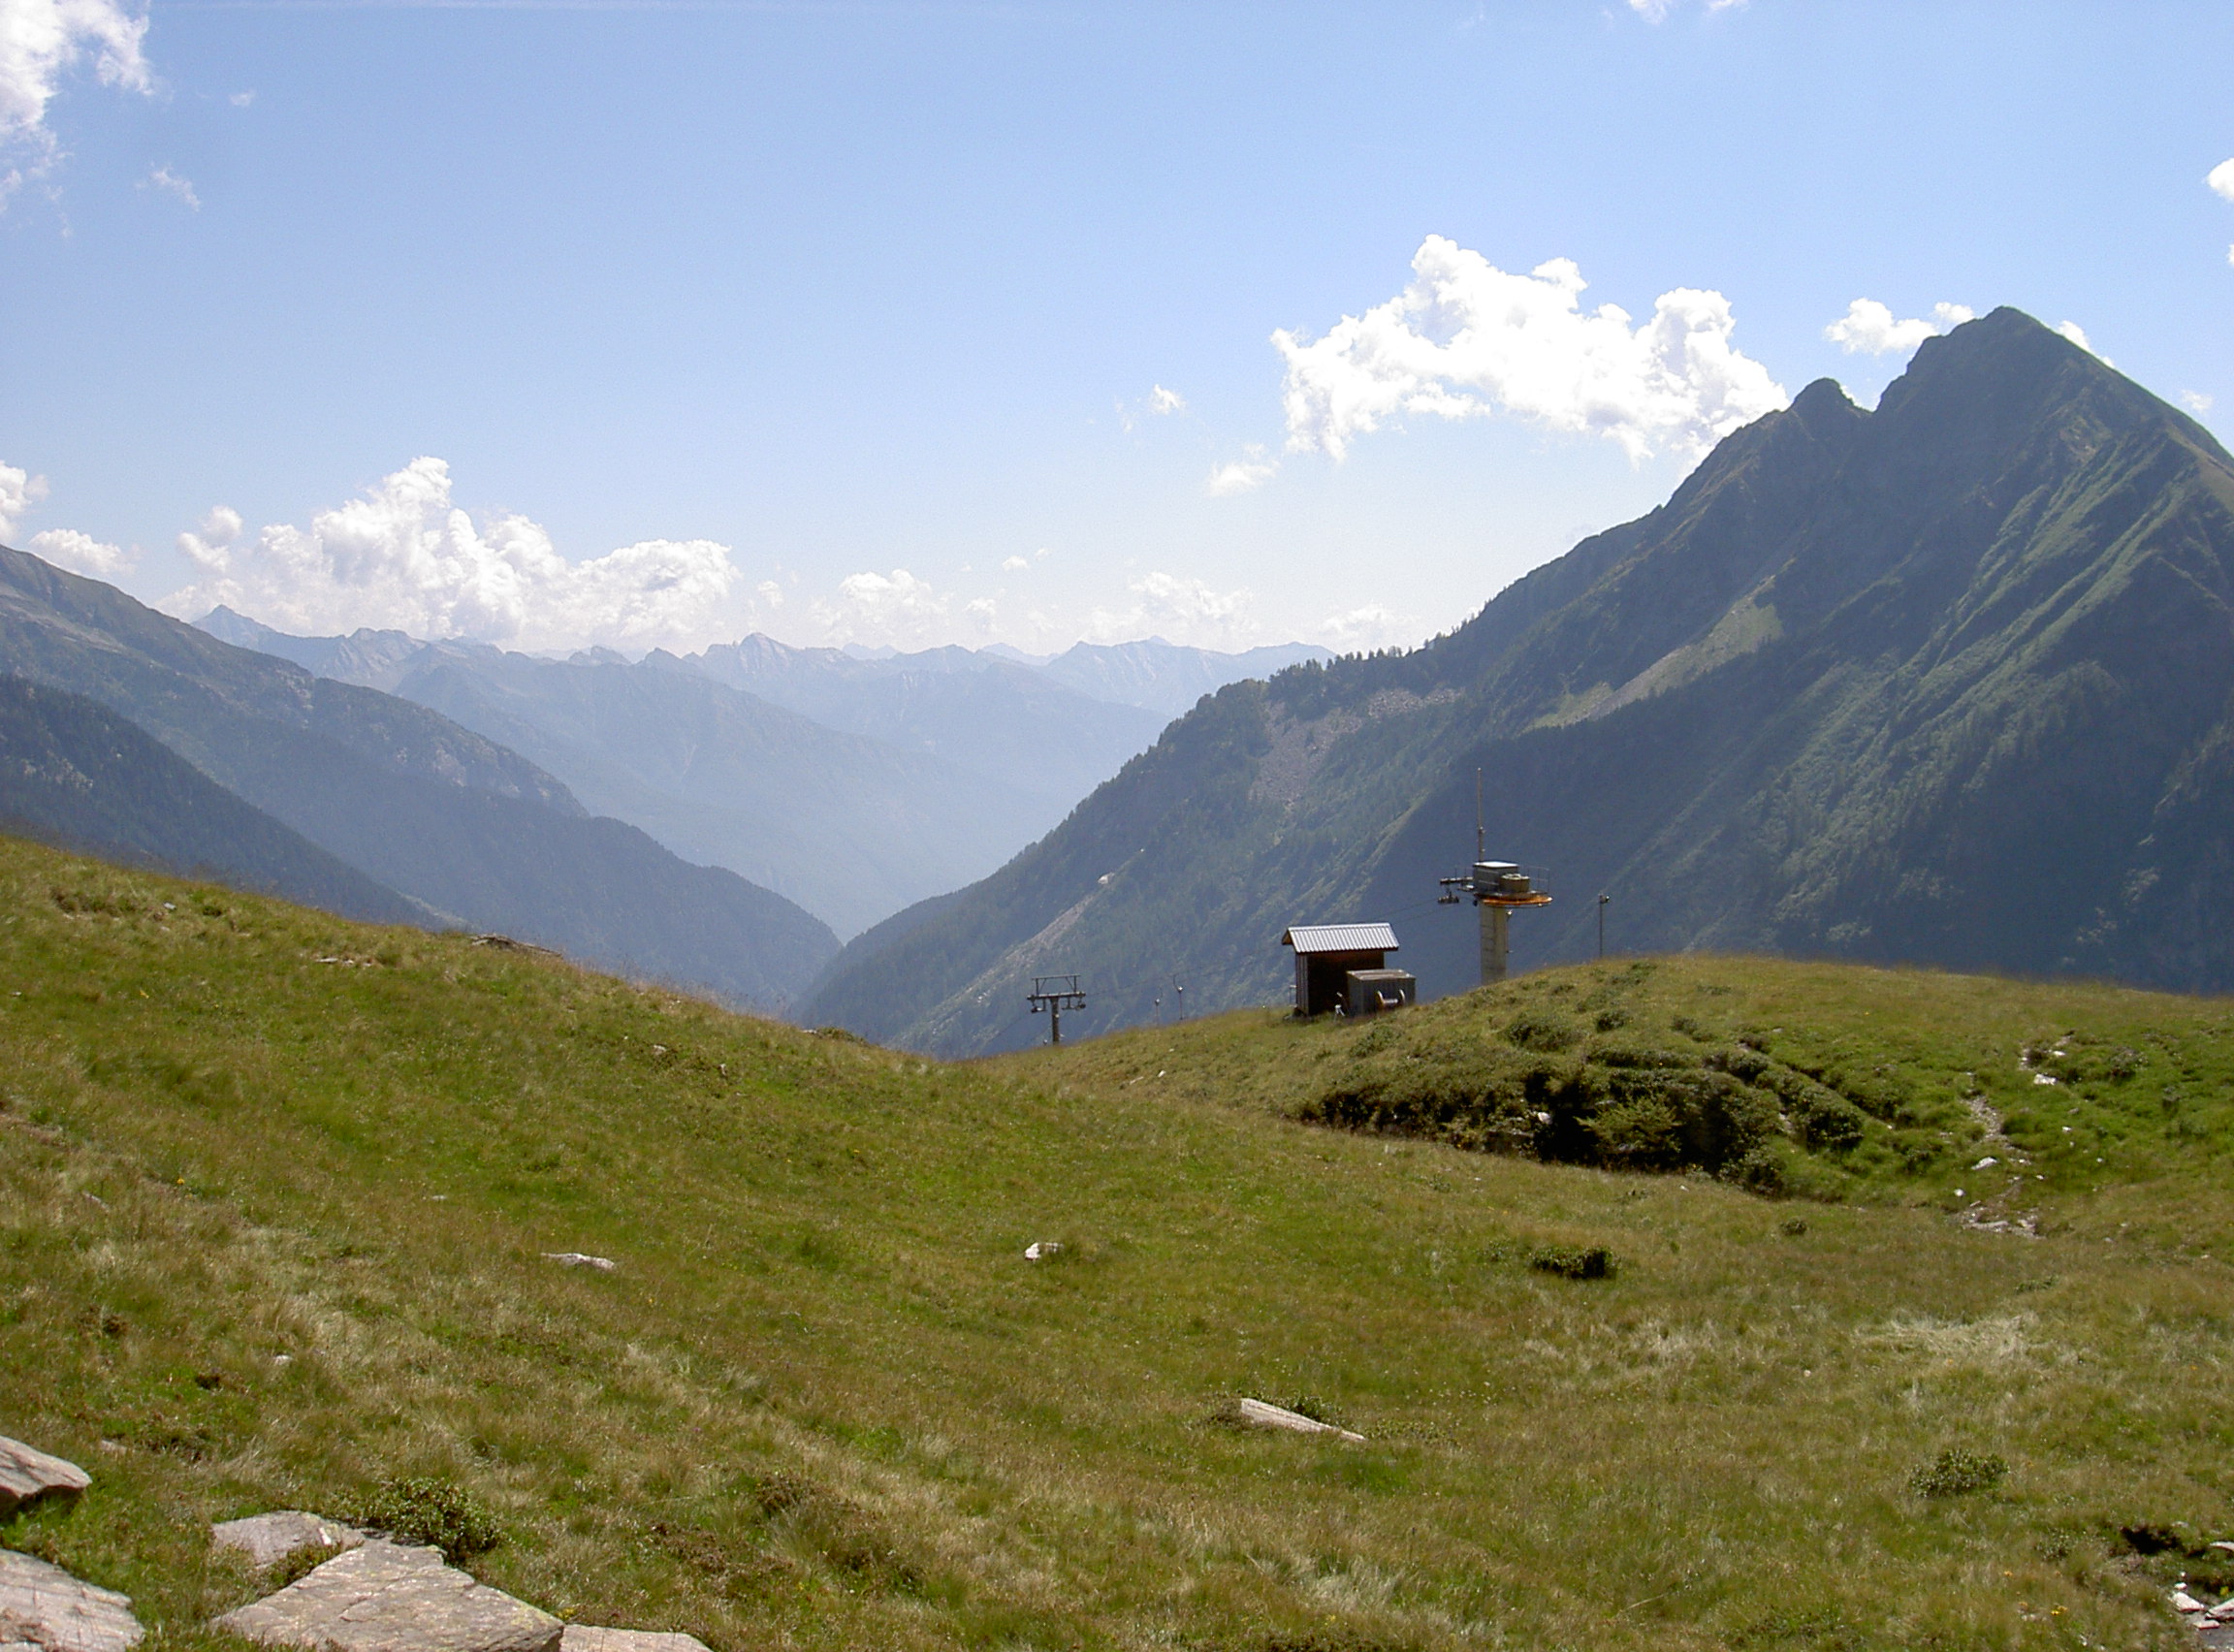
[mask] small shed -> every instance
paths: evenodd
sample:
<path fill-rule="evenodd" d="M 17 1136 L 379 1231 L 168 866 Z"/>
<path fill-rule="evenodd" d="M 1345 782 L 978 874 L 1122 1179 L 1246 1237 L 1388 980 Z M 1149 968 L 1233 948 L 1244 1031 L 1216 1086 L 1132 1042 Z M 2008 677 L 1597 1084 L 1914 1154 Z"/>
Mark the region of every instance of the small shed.
<path fill-rule="evenodd" d="M 1290 927 L 1280 940 L 1295 952 L 1295 1015 L 1306 1017 L 1339 1011 L 1348 1014 L 1369 1014 L 1416 1001 L 1416 982 L 1410 973 L 1386 967 L 1387 956 L 1400 947 L 1391 926 L 1383 923 Z"/>

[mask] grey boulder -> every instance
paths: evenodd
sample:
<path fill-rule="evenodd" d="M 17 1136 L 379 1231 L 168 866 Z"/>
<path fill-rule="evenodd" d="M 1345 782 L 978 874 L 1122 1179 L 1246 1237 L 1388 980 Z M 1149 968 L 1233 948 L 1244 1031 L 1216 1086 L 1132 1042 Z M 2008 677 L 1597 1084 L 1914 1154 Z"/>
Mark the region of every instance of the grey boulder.
<path fill-rule="evenodd" d="M 300 1510 L 282 1510 L 223 1522 L 211 1528 L 214 1545 L 243 1551 L 257 1568 L 267 1568 L 301 1549 L 316 1547 L 355 1548 L 367 1541 L 364 1534 L 353 1528 Z"/>
<path fill-rule="evenodd" d="M 563 1633 L 560 1652 L 709 1652 L 702 1641 L 687 1634 L 604 1628 L 568 1624 Z"/>
<path fill-rule="evenodd" d="M 83 1582 L 58 1567 L 20 1552 L 0 1550 L 0 1649 L 29 1648 L 37 1652 L 127 1652 L 145 1633 L 134 1615 L 127 1596 Z"/>
<path fill-rule="evenodd" d="M 76 1465 L 13 1439 L 0 1436 L 0 1513 L 5 1513 L 20 1504 L 50 1494 L 74 1494 L 85 1489 L 91 1480 L 87 1473 Z"/>
<path fill-rule="evenodd" d="M 314 1648 L 324 1652 L 558 1652 L 563 1628 L 559 1620 L 447 1566 L 438 1551 L 375 1540 L 325 1563 L 283 1590 L 216 1619 L 217 1626 L 269 1645 Z"/>

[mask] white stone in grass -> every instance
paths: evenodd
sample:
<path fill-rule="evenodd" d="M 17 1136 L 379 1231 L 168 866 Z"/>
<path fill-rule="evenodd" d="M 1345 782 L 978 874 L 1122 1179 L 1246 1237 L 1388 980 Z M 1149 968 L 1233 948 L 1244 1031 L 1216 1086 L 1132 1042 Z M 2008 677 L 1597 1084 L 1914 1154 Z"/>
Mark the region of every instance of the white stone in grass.
<path fill-rule="evenodd" d="M 680 1633 L 636 1631 L 569 1624 L 564 1628 L 560 1652 L 709 1652 L 704 1643 L 693 1636 Z"/>
<path fill-rule="evenodd" d="M 2185 1614 L 2200 1614 L 2206 1610 L 2205 1604 L 2187 1594 L 2184 1589 L 2174 1589 L 2171 1594 L 2171 1603 L 2175 1609 Z"/>
<path fill-rule="evenodd" d="M 612 1259 L 576 1252 L 560 1253 L 543 1253 L 544 1257 L 568 1267 L 586 1267 L 604 1272 L 610 1272 L 616 1269 L 617 1263 Z"/>
<path fill-rule="evenodd" d="M 0 1644 L 30 1647 L 36 1652 L 127 1652 L 145 1633 L 134 1615 L 127 1596 L 83 1582 L 63 1570 L 32 1556 L 0 1549 Z"/>
<path fill-rule="evenodd" d="M 1061 1253 L 1064 1248 L 1060 1242 L 1050 1241 L 1033 1242 L 1024 1252 L 1025 1259 L 1036 1260 L 1051 1257 Z"/>
<path fill-rule="evenodd" d="M 1236 1403 L 1235 1411 L 1237 1418 L 1249 1426 L 1305 1434 L 1330 1434 L 1346 1441 L 1362 1443 L 1363 1436 L 1293 1411 L 1252 1398 L 1243 1398 Z"/>
<path fill-rule="evenodd" d="M 2210 1608 L 2205 1615 L 2214 1622 L 2234 1622 L 2234 1596 L 2230 1596 L 2217 1605 Z"/>
<path fill-rule="evenodd" d="M 365 1534 L 348 1526 L 299 1510 L 282 1510 L 223 1522 L 212 1527 L 212 1541 L 218 1547 L 241 1550 L 257 1568 L 266 1568 L 300 1550 L 316 1547 L 356 1548 L 366 1541 Z"/>
<path fill-rule="evenodd" d="M 48 1494 L 75 1495 L 90 1484 L 90 1476 L 77 1465 L 12 1439 L 0 1436 L 0 1514 L 19 1505 Z"/>
<path fill-rule="evenodd" d="M 321 1652 L 558 1652 L 563 1627 L 560 1620 L 446 1565 L 438 1551 L 375 1540 L 325 1563 L 283 1590 L 216 1619 L 216 1626 L 269 1645 L 311 1648 Z"/>

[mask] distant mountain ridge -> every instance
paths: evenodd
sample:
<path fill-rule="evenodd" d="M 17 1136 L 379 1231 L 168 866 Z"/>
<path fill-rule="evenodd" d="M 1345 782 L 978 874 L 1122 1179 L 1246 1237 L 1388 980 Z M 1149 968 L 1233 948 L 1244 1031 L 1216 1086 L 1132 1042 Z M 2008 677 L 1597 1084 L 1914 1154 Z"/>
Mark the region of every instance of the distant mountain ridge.
<path fill-rule="evenodd" d="M 783 1008 L 836 949 L 836 936 L 798 906 L 723 870 L 688 865 L 630 825 L 590 815 L 564 785 L 527 758 L 421 706 L 369 688 L 320 678 L 296 665 L 228 644 L 141 604 L 105 584 L 66 573 L 25 554 L 0 548 L 0 672 L 87 697 L 143 729 L 218 785 L 378 883 L 470 927 L 513 934 L 610 969 L 690 987 L 736 1003 Z"/>
<path fill-rule="evenodd" d="M 1226 655 L 1154 641 L 1098 650 L 1083 645 L 1040 667 L 990 651 L 951 647 L 910 653 L 794 648 L 758 634 L 684 657 L 659 650 L 635 662 L 602 648 L 554 661 L 467 642 L 420 642 L 401 632 L 362 629 L 346 637 L 298 639 L 220 607 L 197 623 L 212 635 L 293 661 L 321 676 L 390 691 L 532 758 L 594 810 L 632 822 L 688 860 L 726 867 L 799 903 L 847 934 L 981 876 L 1061 821 L 1078 800 L 1152 743 L 1167 718 L 1155 705 L 1277 662 L 1326 653 L 1301 644 Z M 1105 692 L 1067 687 L 1064 671 Z"/>
<path fill-rule="evenodd" d="M 1082 970 L 1096 998 L 1079 1030 L 1141 1021 L 1177 970 L 1199 1007 L 1277 1000 L 1285 977 L 1275 940 L 1287 922 L 1395 917 L 1409 966 L 1432 992 L 1472 984 L 1472 913 L 1433 907 L 1434 879 L 1471 857 L 1476 768 L 1485 773 L 1491 853 L 1542 867 L 1558 902 L 1514 922 L 1516 966 L 1584 956 L 1595 940 L 1595 894 L 1610 893 L 1614 945 L 1625 949 L 1742 948 L 2041 973 L 2086 972 L 2186 990 L 2234 987 L 2234 936 L 2219 919 L 2234 899 L 2234 460 L 2196 423 L 2023 313 L 2005 308 L 1926 343 L 1870 413 L 1827 380 L 1722 442 L 1659 510 L 1590 539 L 1508 588 L 1459 630 L 1412 652 L 1301 667 L 1224 691 L 1178 723 L 1050 838 L 885 945 L 842 953 L 806 1010 L 877 1037 L 949 1052 L 1022 1042 L 1020 980 L 1034 969 Z"/>

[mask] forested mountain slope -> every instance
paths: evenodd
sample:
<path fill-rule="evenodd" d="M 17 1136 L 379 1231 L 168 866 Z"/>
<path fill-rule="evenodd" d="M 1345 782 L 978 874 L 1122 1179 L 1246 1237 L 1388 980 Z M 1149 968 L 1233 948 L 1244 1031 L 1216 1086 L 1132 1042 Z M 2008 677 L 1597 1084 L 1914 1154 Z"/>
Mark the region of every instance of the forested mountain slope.
<path fill-rule="evenodd" d="M 151 610 L 103 583 L 74 576 L 19 552 L 0 549 L 0 672 L 85 695 L 142 728 L 217 783 L 378 882 L 475 929 L 506 931 L 613 969 L 686 984 L 731 1001 L 777 1007 L 788 1002 L 837 946 L 828 927 L 781 897 L 719 869 L 687 865 L 631 825 L 590 816 L 562 784 L 526 758 L 429 710 L 376 690 L 320 679 L 293 664 L 231 645 Z"/>
<path fill-rule="evenodd" d="M 1305 666 L 1228 689 L 1185 718 L 1043 842 L 890 944 L 842 955 L 808 1010 L 874 1035 L 949 1052 L 1008 1047 L 1030 1036 L 1019 995 L 1033 970 L 1081 970 L 1093 999 L 1080 1030 L 1145 1020 L 1178 975 L 1199 1008 L 1277 998 L 1288 972 L 1277 936 L 1293 922 L 1392 917 L 1426 990 L 1472 983 L 1473 915 L 1431 905 L 1435 878 L 1471 858 L 1476 768 L 1485 772 L 1491 853 L 1538 867 L 1559 903 L 1514 923 L 1516 966 L 1580 957 L 1594 944 L 1596 894 L 1612 894 L 1612 942 L 1621 949 L 1743 948 L 2042 973 L 2090 973 L 2188 990 L 2234 985 L 2234 937 L 2219 920 L 2234 894 L 2234 461 L 2193 421 L 2020 312 L 2004 308 L 1926 344 L 1870 413 L 1827 380 L 1723 442 L 1660 510 L 1593 538 L 1505 590 L 1467 625 L 1417 651 Z"/>

